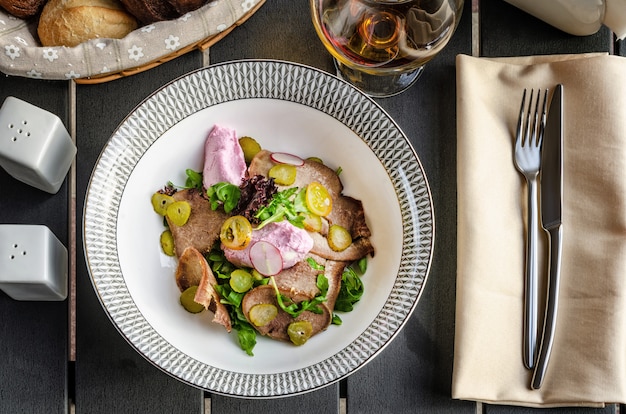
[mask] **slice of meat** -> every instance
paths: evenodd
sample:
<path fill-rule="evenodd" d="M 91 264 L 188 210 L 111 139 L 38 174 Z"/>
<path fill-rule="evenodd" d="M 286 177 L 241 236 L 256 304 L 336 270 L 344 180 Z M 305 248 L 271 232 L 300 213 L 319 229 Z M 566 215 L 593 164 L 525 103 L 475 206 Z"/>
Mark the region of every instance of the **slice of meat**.
<path fill-rule="evenodd" d="M 175 274 L 175 278 L 178 288 L 182 292 L 192 286 L 199 286 L 205 272 L 203 260 L 205 261 L 200 253 L 200 259 L 198 256 L 199 252 L 192 247 L 188 247 L 179 258 Z"/>
<path fill-rule="evenodd" d="M 176 273 L 176 280 L 181 291 L 190 286 L 197 285 L 198 289 L 195 296 L 194 301 L 202 305 L 207 309 L 214 313 L 213 322 L 217 323 L 225 327 L 229 333 L 231 330 L 231 322 L 230 317 L 226 308 L 220 301 L 220 296 L 214 288 L 217 282 L 205 258 L 199 251 L 192 247 L 188 247 L 180 257 Z"/>
<path fill-rule="evenodd" d="M 341 252 L 336 252 L 330 248 L 327 238 L 319 233 L 313 232 L 309 232 L 314 242 L 314 245 L 310 252 L 327 259 L 337 261 L 354 261 L 362 258 L 368 255 L 373 255 L 375 250 L 369 238 L 361 238 L 354 240 L 350 246 Z"/>
<path fill-rule="evenodd" d="M 329 248 L 325 230 L 320 233 L 309 232 L 314 241 L 314 245 L 310 252 L 328 259 L 338 261 L 354 261 L 374 252 L 374 248 L 369 239 L 371 232 L 366 222 L 364 209 L 361 201 L 342 194 L 343 186 L 335 171 L 318 162 L 306 160 L 303 166 L 298 167 L 294 184 L 290 186 L 279 186 L 279 191 L 289 187 L 297 187 L 302 188 L 315 181 L 320 183 L 326 187 L 333 200 L 333 207 L 330 214 L 325 218 L 324 223 L 335 224 L 342 226 L 350 233 L 353 240 L 352 245 L 342 252 L 336 252 Z M 275 164 L 271 158 L 271 152 L 263 150 L 254 157 L 249 168 L 250 174 L 267 176 L 270 168 Z M 328 230 L 326 224 L 323 229 Z"/>
<path fill-rule="evenodd" d="M 343 262 L 339 261 L 327 260 L 325 263 L 325 275 L 329 283 L 329 287 L 327 293 L 327 298 L 326 305 L 331 311 L 333 310 L 341 287 L 342 275 L 345 268 L 350 262 Z"/>
<path fill-rule="evenodd" d="M 287 331 L 288 327 L 292 322 L 297 321 L 306 320 L 310 322 L 313 328 L 311 337 L 323 331 L 330 325 L 332 317 L 332 313 L 325 304 L 321 304 L 322 313 L 318 314 L 308 311 L 304 312 L 295 318 L 283 311 L 278 304 L 274 287 L 269 285 L 265 285 L 254 288 L 245 295 L 242 304 L 242 310 L 247 319 L 252 307 L 258 304 L 271 304 L 277 307 L 278 313 L 274 319 L 264 326 L 255 326 L 251 321 L 251 324 L 260 334 L 268 336 L 274 339 L 285 341 L 290 341 Z M 308 298 L 305 296 L 292 294 L 289 290 L 279 290 L 282 294 L 288 297 L 293 301 L 297 303 Z"/>
<path fill-rule="evenodd" d="M 342 195 L 334 200 L 333 208 L 331 212 L 326 218 L 330 223 L 342 226 L 350 233 L 353 240 L 364 237 L 368 239 L 371 235 L 371 232 L 366 222 L 364 209 L 361 201 L 348 196 Z"/>
<path fill-rule="evenodd" d="M 210 206 L 210 202 L 203 196 L 201 192 L 195 189 L 189 189 L 175 192 L 173 198 L 177 201 L 185 200 L 191 205 L 191 213 L 187 223 L 183 226 L 177 226 L 168 220 L 168 222 L 174 241 L 176 255 L 180 257 L 187 247 L 193 247 L 202 253 L 208 252 L 219 237 L 221 227 L 228 215 L 220 209 L 213 211 Z"/>
<path fill-rule="evenodd" d="M 312 336 L 326 329 L 332 320 L 332 313 L 341 285 L 342 274 L 347 262 L 328 261 L 318 256 L 309 255 L 318 265 L 324 267 L 324 274 L 328 280 L 329 286 L 327 293 L 327 300 L 321 306 L 323 313 L 319 314 L 307 311 L 294 318 L 279 307 L 276 297 L 276 293 L 272 285 L 259 286 L 247 293 L 242 302 L 242 309 L 247 319 L 250 309 L 254 306 L 260 304 L 271 304 L 277 307 L 279 313 L 269 324 L 259 327 L 250 322 L 260 334 L 276 339 L 290 341 L 287 331 L 290 324 L 296 321 L 307 320 L 312 324 L 313 330 Z M 305 260 L 275 276 L 276 285 L 279 291 L 296 303 L 306 300 L 311 300 L 320 293 L 316 283 L 319 272 Z"/>
<path fill-rule="evenodd" d="M 302 188 L 314 181 L 324 185 L 334 199 L 340 195 L 343 189 L 343 185 L 335 171 L 321 163 L 315 161 L 305 160 L 304 165 L 297 167 L 296 181 L 290 186 L 278 186 L 280 191 L 287 188 L 296 187 Z M 266 150 L 262 150 L 252 159 L 249 169 L 249 176 L 260 175 L 267 177 L 269 171 L 275 164 L 271 159 L 271 152 Z"/>
<path fill-rule="evenodd" d="M 309 300 L 319 294 L 320 292 L 317 286 L 317 275 L 321 272 L 310 265 L 306 259 L 297 263 L 293 267 L 284 270 L 274 277 L 277 287 L 281 290 L 289 291 L 293 295 L 303 296 Z M 312 258 L 319 266 L 325 266 L 326 260 L 318 256 L 307 255 L 307 259 Z"/>

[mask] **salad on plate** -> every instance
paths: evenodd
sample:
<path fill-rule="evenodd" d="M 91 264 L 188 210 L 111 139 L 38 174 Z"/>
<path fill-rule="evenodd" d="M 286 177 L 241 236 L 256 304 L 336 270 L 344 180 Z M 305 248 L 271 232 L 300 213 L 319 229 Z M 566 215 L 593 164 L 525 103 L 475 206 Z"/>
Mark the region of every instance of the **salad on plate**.
<path fill-rule="evenodd" d="M 155 212 L 163 217 L 164 229 L 159 240 L 163 253 L 178 258 L 174 277 L 181 292 L 180 301 L 186 310 L 193 313 L 211 312 L 215 323 L 222 325 L 227 332 L 236 331 L 239 344 L 247 354 L 252 355 L 258 334 L 299 346 L 315 335 L 324 331 L 332 324 L 341 325 L 341 319 L 337 312 L 349 312 L 361 298 L 364 288 L 361 278 L 367 268 L 367 259 L 375 254 L 361 201 L 344 194 L 340 177 L 341 169 L 331 169 L 317 157 L 303 158 L 294 154 L 264 150 L 255 139 L 248 137 L 237 138 L 236 131 L 216 124 L 207 136 L 204 146 L 204 163 L 202 171 L 186 170 L 187 181 L 182 186 L 170 182 L 153 194 L 151 201 Z"/>

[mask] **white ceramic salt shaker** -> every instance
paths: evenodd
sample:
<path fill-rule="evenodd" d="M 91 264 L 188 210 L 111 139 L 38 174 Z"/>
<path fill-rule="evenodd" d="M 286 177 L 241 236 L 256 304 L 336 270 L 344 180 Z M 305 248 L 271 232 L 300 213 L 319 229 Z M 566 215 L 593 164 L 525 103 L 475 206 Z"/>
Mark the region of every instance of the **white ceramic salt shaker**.
<path fill-rule="evenodd" d="M 613 31 L 618 39 L 624 39 L 626 35 L 626 0 L 505 0 L 505 1 L 567 33 L 579 36 L 584 36 L 594 34 L 604 25 Z"/>
<path fill-rule="evenodd" d="M 43 225 L 11 224 L 0 224 L 0 289 L 13 299 L 27 301 L 62 301 L 68 296 L 68 253 L 66 247 L 61 243 L 47 226 Z"/>
<path fill-rule="evenodd" d="M 53 194 L 57 192 L 62 185 L 72 163 L 77 150 L 75 145 L 60 119 L 55 115 L 41 108 L 14 97 L 7 97 L 0 109 L 0 166 L 6 170 L 11 176 L 29 185 Z"/>

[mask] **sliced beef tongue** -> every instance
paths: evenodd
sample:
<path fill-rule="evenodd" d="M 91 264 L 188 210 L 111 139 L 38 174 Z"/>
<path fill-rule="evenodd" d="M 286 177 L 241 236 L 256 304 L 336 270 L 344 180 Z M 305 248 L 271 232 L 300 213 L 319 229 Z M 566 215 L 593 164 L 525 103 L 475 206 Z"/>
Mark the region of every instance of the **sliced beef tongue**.
<path fill-rule="evenodd" d="M 330 285 L 327 294 L 327 301 L 322 304 L 323 314 L 317 314 L 305 311 L 295 319 L 280 308 L 276 299 L 276 293 L 272 285 L 259 286 L 247 293 L 242 302 L 242 309 L 247 318 L 251 308 L 258 304 L 271 304 L 277 307 L 279 314 L 267 325 L 258 327 L 251 323 L 259 333 L 276 339 L 290 341 L 287 331 L 290 324 L 297 321 L 306 320 L 312 324 L 313 330 L 312 336 L 326 329 L 331 322 L 333 308 L 340 290 L 342 274 L 347 262 L 328 261 L 321 257 L 314 255 L 308 256 L 319 265 L 324 267 L 324 273 Z M 305 260 L 284 271 L 274 277 L 279 291 L 296 303 L 314 298 L 320 293 L 316 283 L 319 272 Z"/>
<path fill-rule="evenodd" d="M 200 191 L 193 189 L 188 189 L 176 192 L 173 196 L 176 201 L 186 200 L 191 206 L 191 214 L 186 224 L 180 227 L 172 223 L 168 223 L 174 239 L 176 255 L 180 257 L 187 247 L 193 247 L 202 253 L 209 252 L 215 242 L 219 237 L 221 227 L 228 215 L 220 209 L 213 211 L 210 206 L 210 203 L 203 195 Z"/>
<path fill-rule="evenodd" d="M 310 252 L 328 259 L 336 261 L 353 261 L 358 260 L 368 255 L 374 255 L 374 248 L 369 238 L 361 238 L 354 240 L 349 247 L 342 251 L 338 252 L 331 249 L 326 238 L 319 233 L 309 232 L 313 240 L 314 244 Z"/>
<path fill-rule="evenodd" d="M 293 317 L 279 308 L 274 287 L 269 285 L 263 285 L 253 289 L 246 294 L 242 302 L 242 309 L 247 318 L 252 307 L 258 304 L 271 304 L 277 307 L 279 311 L 276 317 L 267 324 L 263 326 L 256 326 L 251 323 L 260 334 L 268 336 L 274 339 L 285 341 L 291 341 L 287 332 L 289 324 L 295 321 L 308 320 L 312 326 L 312 336 L 326 329 L 330 324 L 332 317 L 332 313 L 325 304 L 320 305 L 323 311 L 320 315 L 309 311 L 305 311 L 296 318 Z M 308 298 L 306 296 L 294 294 L 289 290 L 279 290 L 282 294 L 288 297 L 295 302 L 300 302 Z"/>
<path fill-rule="evenodd" d="M 327 218 L 330 223 L 339 225 L 347 229 L 350 233 L 353 239 L 364 238 L 368 238 L 371 236 L 371 232 L 366 222 L 364 209 L 361 201 L 348 196 L 343 195 L 333 200 L 333 208 Z"/>
<path fill-rule="evenodd" d="M 330 168 L 316 161 L 305 160 L 304 165 L 298 168 L 295 183 L 289 187 L 304 187 L 315 180 L 326 187 L 333 200 L 333 207 L 331 212 L 325 219 L 330 224 L 337 224 L 347 229 L 354 241 L 346 250 L 339 252 L 334 251 L 329 247 L 325 231 L 321 233 L 309 233 L 314 241 L 314 246 L 311 252 L 327 259 L 338 261 L 353 261 L 374 253 L 374 249 L 369 239 L 371 232 L 366 222 L 364 209 L 361 201 L 342 194 L 343 186 L 336 172 Z M 264 150 L 256 155 L 249 168 L 250 174 L 267 176 L 271 167 L 275 165 L 271 157 L 271 152 Z M 279 186 L 279 191 L 287 187 Z M 326 231 L 329 226 L 325 226 Z"/>
<path fill-rule="evenodd" d="M 343 190 L 343 186 L 338 176 L 335 171 L 321 163 L 315 161 L 305 160 L 303 165 L 298 167 L 296 180 L 291 186 L 279 186 L 279 191 L 291 187 L 304 187 L 314 181 L 318 182 L 326 187 L 333 199 L 339 196 Z M 266 150 L 261 150 L 253 159 L 248 170 L 250 176 L 257 175 L 262 175 L 267 177 L 269 171 L 275 164 L 271 158 L 271 152 Z"/>
<path fill-rule="evenodd" d="M 212 321 L 225 327 L 228 332 L 232 330 L 230 317 L 227 309 L 220 301 L 220 296 L 214 288 L 217 282 L 205 258 L 199 251 L 192 247 L 188 247 L 184 251 L 179 260 L 176 272 L 176 281 L 181 292 L 191 286 L 199 286 L 194 301 L 202 305 L 207 309 L 214 313 L 214 317 Z"/>

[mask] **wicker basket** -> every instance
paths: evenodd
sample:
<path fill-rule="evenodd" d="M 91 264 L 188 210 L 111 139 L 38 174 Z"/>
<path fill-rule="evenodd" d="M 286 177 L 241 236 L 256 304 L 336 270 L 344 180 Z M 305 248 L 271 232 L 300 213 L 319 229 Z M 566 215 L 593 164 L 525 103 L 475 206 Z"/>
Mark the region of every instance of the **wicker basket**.
<path fill-rule="evenodd" d="M 205 50 L 226 36 L 250 17 L 264 4 L 266 0 L 213 0 L 205 6 L 178 19 L 156 23 L 139 28 L 123 39 L 94 39 L 73 48 L 61 47 L 42 47 L 35 36 L 37 21 L 23 21 L 0 11 L 0 71 L 8 75 L 44 79 L 63 80 L 74 79 L 77 83 L 86 84 L 103 83 L 142 72 L 196 49 Z"/>

